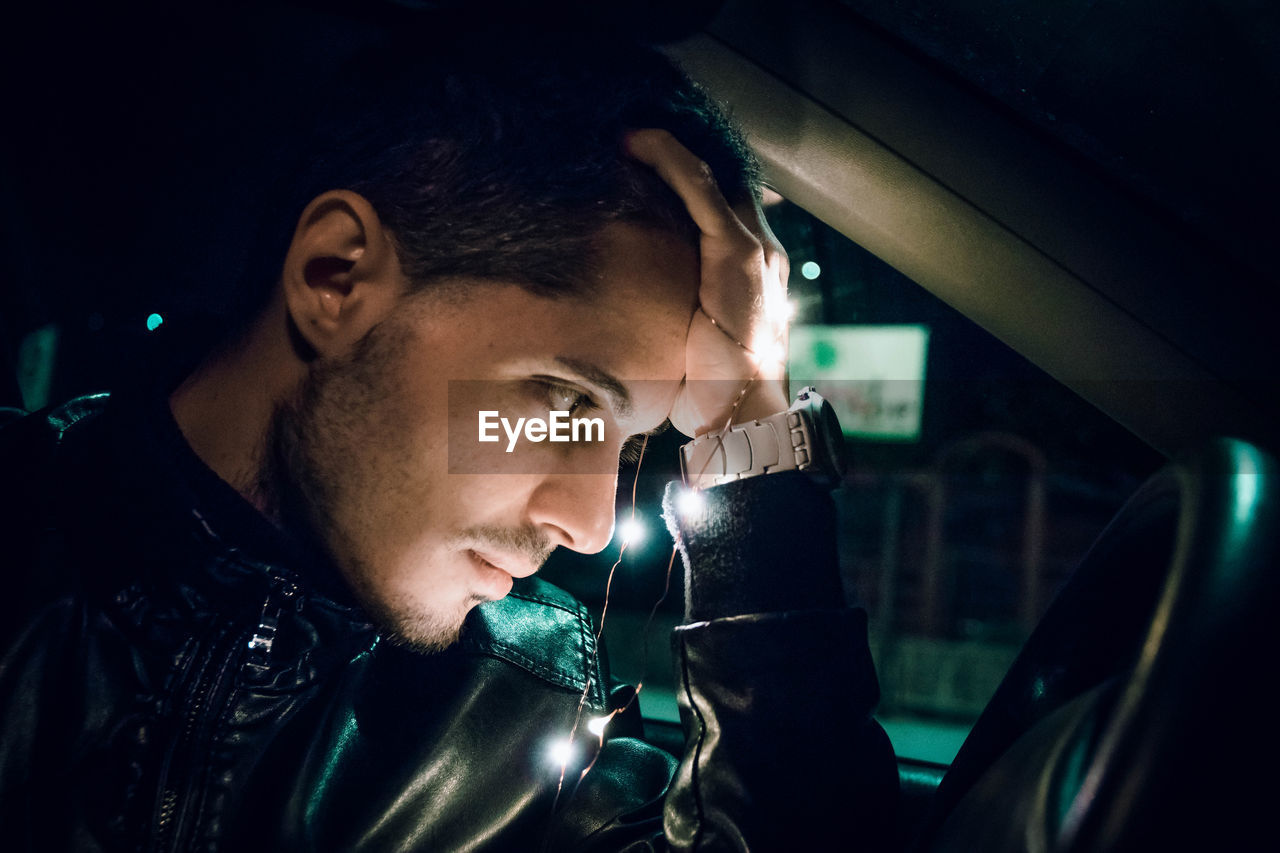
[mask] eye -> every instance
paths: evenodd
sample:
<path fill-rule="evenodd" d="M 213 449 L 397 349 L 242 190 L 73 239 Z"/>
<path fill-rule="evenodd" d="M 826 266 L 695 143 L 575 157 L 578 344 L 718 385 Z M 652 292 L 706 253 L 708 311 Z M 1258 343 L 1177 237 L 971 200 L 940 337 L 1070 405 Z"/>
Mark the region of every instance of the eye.
<path fill-rule="evenodd" d="M 552 382 L 543 382 L 550 411 L 568 411 L 571 415 L 579 413 L 581 410 L 595 407 L 594 401 L 575 387 Z"/>

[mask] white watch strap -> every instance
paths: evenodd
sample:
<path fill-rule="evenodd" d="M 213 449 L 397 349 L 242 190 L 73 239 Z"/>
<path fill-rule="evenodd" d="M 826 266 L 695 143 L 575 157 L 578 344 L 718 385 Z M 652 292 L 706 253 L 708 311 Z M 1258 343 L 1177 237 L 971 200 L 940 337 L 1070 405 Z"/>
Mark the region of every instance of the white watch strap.
<path fill-rule="evenodd" d="M 730 426 L 726 429 L 698 437 L 681 447 L 682 472 L 687 483 L 700 488 L 778 471 L 806 469 L 811 461 L 812 434 L 807 420 L 796 411 L 783 411 L 759 420 Z"/>

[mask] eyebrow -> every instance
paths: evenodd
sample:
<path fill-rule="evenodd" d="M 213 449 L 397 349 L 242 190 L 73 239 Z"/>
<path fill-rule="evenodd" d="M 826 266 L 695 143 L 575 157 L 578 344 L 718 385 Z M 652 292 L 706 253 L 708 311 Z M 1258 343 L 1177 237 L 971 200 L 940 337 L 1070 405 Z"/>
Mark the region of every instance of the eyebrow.
<path fill-rule="evenodd" d="M 572 357 L 558 356 L 554 360 L 562 366 L 576 373 L 579 378 L 601 389 L 609 397 L 615 411 L 622 417 L 630 417 L 634 411 L 631 397 L 625 386 L 617 378 L 593 364 Z"/>

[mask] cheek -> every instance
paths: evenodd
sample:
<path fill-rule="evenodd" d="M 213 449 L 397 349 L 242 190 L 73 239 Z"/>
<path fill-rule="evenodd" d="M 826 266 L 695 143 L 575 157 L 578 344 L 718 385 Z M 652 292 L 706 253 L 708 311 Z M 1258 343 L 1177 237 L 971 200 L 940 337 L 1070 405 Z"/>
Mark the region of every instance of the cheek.
<path fill-rule="evenodd" d="M 438 475 L 447 442 L 448 416 L 448 382 L 429 374 L 418 358 L 403 358 L 389 364 L 386 372 L 369 380 L 376 389 L 369 403 L 377 410 L 371 413 L 368 441 L 372 450 L 382 457 L 381 470 L 390 481 L 386 486 L 393 488 L 398 484 L 420 488 L 422 483 Z"/>
<path fill-rule="evenodd" d="M 340 445 L 329 448 L 333 456 L 323 463 L 330 473 L 338 503 L 337 520 L 360 559 L 376 565 L 398 560 L 396 555 L 409 550 L 418 551 L 432 521 L 441 514 L 437 485 L 445 478 L 447 468 L 443 418 L 438 424 L 430 413 L 429 400 L 411 393 L 398 393 L 393 385 L 365 401 L 362 412 L 349 412 L 349 427 Z"/>

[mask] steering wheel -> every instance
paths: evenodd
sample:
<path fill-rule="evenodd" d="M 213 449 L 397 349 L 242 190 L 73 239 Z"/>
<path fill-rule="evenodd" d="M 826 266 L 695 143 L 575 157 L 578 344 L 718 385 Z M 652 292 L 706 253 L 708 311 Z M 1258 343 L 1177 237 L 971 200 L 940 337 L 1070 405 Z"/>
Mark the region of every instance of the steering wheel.
<path fill-rule="evenodd" d="M 1259 776 L 1275 778 L 1279 750 L 1269 701 L 1277 674 L 1275 637 L 1280 614 L 1280 470 L 1272 457 L 1246 442 L 1219 438 L 1196 454 L 1163 468 L 1128 501 L 1098 539 L 1041 621 L 979 719 L 937 791 L 933 811 L 912 848 L 918 851 L 1039 851 L 1057 853 L 1167 849 L 1244 849 L 1273 834 L 1276 784 L 1256 782 Z"/>

